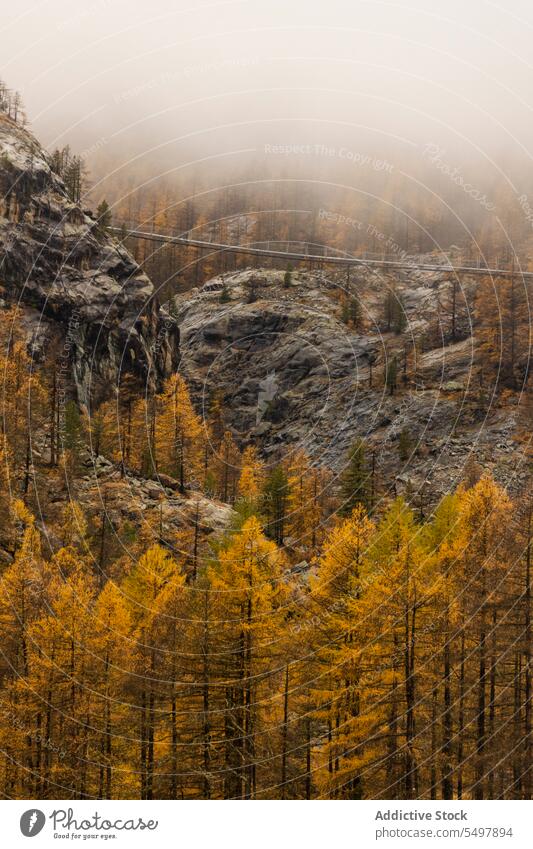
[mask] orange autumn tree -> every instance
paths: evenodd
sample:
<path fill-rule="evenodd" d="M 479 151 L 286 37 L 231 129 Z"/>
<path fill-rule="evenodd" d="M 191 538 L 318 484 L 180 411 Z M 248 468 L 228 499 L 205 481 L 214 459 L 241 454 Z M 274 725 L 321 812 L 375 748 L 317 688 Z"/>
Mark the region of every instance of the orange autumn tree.
<path fill-rule="evenodd" d="M 329 487 L 332 475 L 330 471 L 311 462 L 307 454 L 301 450 L 294 453 L 287 465 L 288 488 L 287 523 L 289 535 L 297 540 L 300 545 L 315 551 L 319 545 L 323 543 L 326 530 L 325 521 L 330 501 Z"/>
<path fill-rule="evenodd" d="M 177 479 L 182 491 L 201 474 L 202 462 L 202 429 L 201 420 L 194 410 L 186 383 L 181 375 L 176 374 L 167 380 L 163 393 L 157 399 L 159 410 L 155 427 L 156 441 L 156 455 L 159 470 Z"/>
<path fill-rule="evenodd" d="M 273 685 L 272 678 L 279 663 L 277 656 L 281 648 L 280 632 L 285 616 L 284 607 L 287 591 L 283 578 L 284 560 L 276 545 L 265 537 L 258 519 L 252 515 L 221 550 L 208 573 L 214 593 L 215 613 L 215 634 L 224 663 L 226 685 L 225 740 L 225 774 L 224 797 L 229 798 L 255 798 L 262 779 L 260 765 L 269 748 L 268 723 L 268 701 Z"/>
<path fill-rule="evenodd" d="M 499 757 L 494 742 L 498 738 L 503 742 L 503 736 L 499 735 L 495 720 L 495 707 L 505 689 L 503 658 L 506 652 L 505 582 L 510 568 L 509 530 L 511 525 L 513 507 L 509 497 L 490 475 L 484 474 L 479 481 L 461 496 L 460 517 L 460 531 L 462 535 L 462 591 L 460 595 L 464 625 L 466 676 L 469 691 L 465 698 L 465 710 L 474 714 L 475 720 L 468 733 L 462 733 L 464 757 L 468 759 L 462 780 L 468 783 L 470 796 L 479 799 L 484 798 L 494 776 L 491 769 Z"/>
<path fill-rule="evenodd" d="M 333 798 L 346 795 L 353 798 L 360 797 L 362 790 L 359 769 L 364 762 L 361 747 L 369 725 L 364 724 L 361 707 L 363 700 L 362 684 L 363 680 L 362 653 L 366 633 L 354 611 L 359 602 L 367 576 L 369 548 L 374 534 L 374 523 L 369 519 L 363 506 L 357 505 L 350 516 L 344 520 L 327 535 L 318 565 L 317 577 L 312 580 L 309 601 L 309 614 L 314 625 L 311 635 L 315 652 L 315 672 L 313 688 L 316 713 L 325 727 L 325 739 L 319 755 L 320 768 L 318 778 L 322 793 Z"/>
<path fill-rule="evenodd" d="M 265 472 L 264 463 L 260 460 L 257 450 L 254 446 L 247 446 L 242 455 L 240 473 L 238 483 L 238 494 L 240 498 L 246 500 L 251 507 L 257 506 L 265 476 Z"/>

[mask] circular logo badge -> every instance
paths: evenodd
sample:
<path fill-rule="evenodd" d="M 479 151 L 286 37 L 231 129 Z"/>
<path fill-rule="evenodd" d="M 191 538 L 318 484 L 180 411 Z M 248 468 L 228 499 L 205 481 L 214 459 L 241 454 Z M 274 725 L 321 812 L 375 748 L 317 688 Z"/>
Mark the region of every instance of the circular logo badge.
<path fill-rule="evenodd" d="M 44 813 L 38 809 L 29 809 L 23 813 L 20 819 L 20 829 L 23 835 L 27 837 L 33 837 L 40 833 L 45 824 L 46 818 Z"/>

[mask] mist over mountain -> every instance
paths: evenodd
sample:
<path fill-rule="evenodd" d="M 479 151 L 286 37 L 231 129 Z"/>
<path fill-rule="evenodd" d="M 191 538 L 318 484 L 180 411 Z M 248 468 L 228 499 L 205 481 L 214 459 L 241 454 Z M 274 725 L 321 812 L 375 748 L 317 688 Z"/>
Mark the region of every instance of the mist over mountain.
<path fill-rule="evenodd" d="M 62 0 L 42 5 L 26 0 L 6 12 L 2 23 L 5 41 L 1 71 L 22 94 L 34 127 L 50 149 L 70 144 L 83 158 L 99 191 L 113 191 L 112 182 L 126 169 L 137 185 L 211 169 L 212 182 L 269 178 L 340 183 L 383 197 L 384 180 L 370 162 L 384 161 L 405 180 L 404 191 L 423 185 L 443 198 L 443 204 L 454 206 L 458 175 L 477 198 L 486 196 L 496 207 L 502 190 L 518 199 L 530 183 L 532 142 L 531 113 L 532 70 L 528 58 L 533 16 L 527 3 L 514 1 L 504 17 L 497 6 L 488 2 L 442 4 L 419 0 L 407 7 L 399 2 L 268 3 L 250 2 L 189 3 L 160 0 L 154 4 L 96 1 L 77 8 Z"/>

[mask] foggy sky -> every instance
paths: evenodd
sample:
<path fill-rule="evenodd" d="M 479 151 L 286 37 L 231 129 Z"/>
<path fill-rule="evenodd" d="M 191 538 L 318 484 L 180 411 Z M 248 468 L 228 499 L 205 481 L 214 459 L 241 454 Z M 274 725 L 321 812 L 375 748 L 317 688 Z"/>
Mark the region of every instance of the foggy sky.
<path fill-rule="evenodd" d="M 2 3 L 0 75 L 8 85 L 21 91 L 33 129 L 49 147 L 70 143 L 90 161 L 103 151 L 125 150 L 128 156 L 144 153 L 165 167 L 188 157 L 237 158 L 249 151 L 268 156 L 273 145 L 327 145 L 356 153 L 401 157 L 406 150 L 421 156 L 427 144 L 439 145 L 458 161 L 498 159 L 499 164 L 517 156 L 531 163 L 533 152 L 533 10 L 531 3 L 514 0 L 501 4 L 484 0 L 411 0 L 390 2 L 354 0 L 223 0 L 217 3 L 200 0 L 21 0 Z"/>

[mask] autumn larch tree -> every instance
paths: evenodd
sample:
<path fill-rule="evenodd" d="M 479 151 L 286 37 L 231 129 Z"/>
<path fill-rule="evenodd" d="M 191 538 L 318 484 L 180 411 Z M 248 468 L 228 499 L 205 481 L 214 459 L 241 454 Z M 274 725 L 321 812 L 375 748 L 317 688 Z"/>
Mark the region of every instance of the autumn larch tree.
<path fill-rule="evenodd" d="M 357 439 L 350 450 L 341 481 L 341 495 L 342 501 L 340 509 L 341 514 L 345 516 L 350 515 L 354 508 L 359 504 L 363 505 L 367 511 L 371 511 L 373 506 L 371 502 L 371 480 L 372 472 L 367 463 L 366 446 L 362 439 Z"/>
<path fill-rule="evenodd" d="M 181 375 L 177 374 L 166 381 L 164 392 L 158 397 L 159 414 L 157 418 L 156 431 L 158 469 L 176 478 L 179 482 L 180 490 L 185 493 L 186 484 L 191 483 L 200 470 L 202 462 L 200 447 L 200 439 L 202 428 L 200 420 L 194 410 L 186 383 Z"/>

